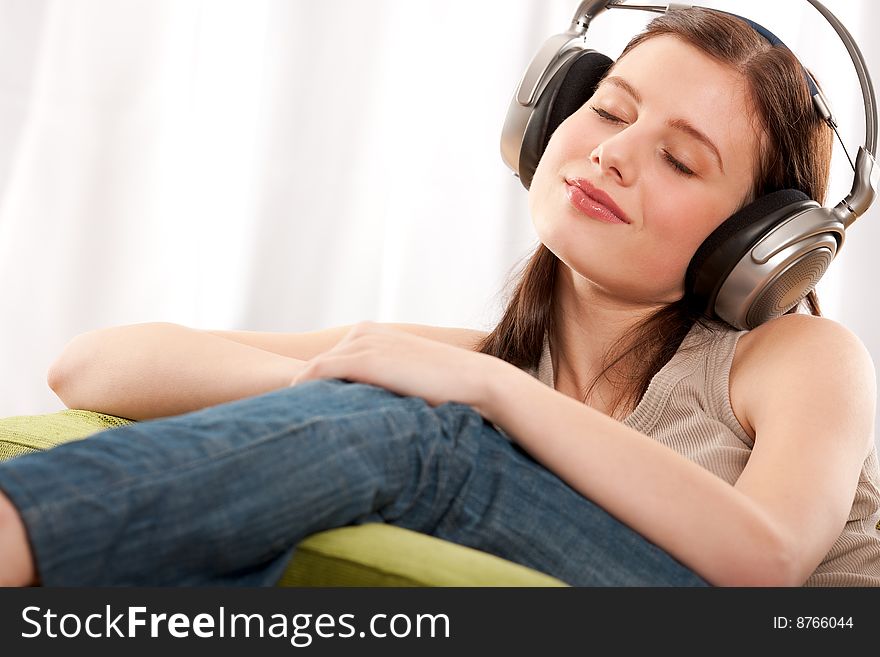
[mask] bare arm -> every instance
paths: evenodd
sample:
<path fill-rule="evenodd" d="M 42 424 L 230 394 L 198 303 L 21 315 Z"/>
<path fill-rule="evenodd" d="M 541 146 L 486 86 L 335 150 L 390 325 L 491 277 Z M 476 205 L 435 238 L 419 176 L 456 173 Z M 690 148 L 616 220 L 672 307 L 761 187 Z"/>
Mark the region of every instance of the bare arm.
<path fill-rule="evenodd" d="M 282 355 L 306 361 L 333 348 L 355 325 L 354 324 L 314 331 L 293 333 L 215 330 L 204 331 L 213 335 L 245 344 Z M 466 349 L 473 350 L 487 333 L 472 329 L 434 326 L 411 323 L 379 323 L 387 327 Z"/>
<path fill-rule="evenodd" d="M 702 576 L 713 585 L 755 586 L 772 585 L 783 570 L 781 542 L 769 518 L 755 502 L 727 483 L 670 448 L 576 400 L 558 392 L 504 361 L 498 361 L 504 373 L 493 378 L 494 391 L 490 393 L 487 417 L 527 450 L 534 458 L 581 493 Z"/>
<path fill-rule="evenodd" d="M 48 373 L 48 385 L 68 407 L 93 410 L 132 419 L 146 419 L 178 414 L 262 393 L 288 385 L 308 360 L 334 347 L 355 325 L 349 325 L 314 331 L 293 333 L 246 331 L 199 330 L 172 323 L 144 323 L 96 330 L 77 336 L 65 348 Z M 392 327 L 434 340 L 472 349 L 486 334 L 477 330 L 412 324 L 388 324 Z"/>
<path fill-rule="evenodd" d="M 78 336 L 71 341 L 51 367 L 48 374 L 48 385 L 68 407 L 91 410 L 136 420 L 180 414 L 206 407 L 267 392 L 288 385 L 304 364 L 302 360 L 281 355 L 180 325 L 169 323 L 147 323 L 96 330 Z"/>
<path fill-rule="evenodd" d="M 720 586 L 801 586 L 822 561 L 846 523 L 863 462 L 872 448 L 876 389 L 874 369 L 866 349 L 850 332 L 830 320 L 803 315 L 782 316 L 753 330 L 763 338 L 755 344 L 751 365 L 744 365 L 744 387 L 749 391 L 745 410 L 755 431 L 755 446 L 743 472 L 734 487 L 667 446 L 547 386 L 504 361 L 496 361 L 497 374 L 489 379 L 485 415 L 564 481 L 711 582 Z"/>

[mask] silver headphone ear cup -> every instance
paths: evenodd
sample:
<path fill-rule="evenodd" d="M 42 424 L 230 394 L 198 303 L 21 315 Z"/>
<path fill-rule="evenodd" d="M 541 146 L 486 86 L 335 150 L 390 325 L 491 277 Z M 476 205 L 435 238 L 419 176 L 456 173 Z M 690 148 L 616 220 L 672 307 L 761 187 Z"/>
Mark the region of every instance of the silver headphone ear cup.
<path fill-rule="evenodd" d="M 715 301 L 724 282 L 732 270 L 760 239 L 787 217 L 792 214 L 811 207 L 818 207 L 817 203 L 798 190 L 781 190 L 757 199 L 744 207 L 723 222 L 704 240 L 691 259 L 685 278 L 685 296 L 695 310 L 708 317 L 715 317 Z"/>
<path fill-rule="evenodd" d="M 609 57 L 595 51 L 583 50 L 573 57 L 554 75 L 536 103 L 524 135 L 520 154 L 519 167 L 520 178 L 524 186 L 528 189 L 540 160 L 553 133 L 562 122 L 581 107 L 593 94 L 598 83 L 613 62 Z"/>
<path fill-rule="evenodd" d="M 582 106 L 592 95 L 598 82 L 613 62 L 606 56 L 593 50 L 581 50 L 567 53 L 565 62 L 552 62 L 551 67 L 557 67 L 556 71 L 541 91 L 531 107 L 521 105 L 514 94 L 502 132 L 501 146 L 502 158 L 520 179 L 524 187 L 528 189 L 539 161 L 553 132 L 564 120 Z"/>
<path fill-rule="evenodd" d="M 828 234 L 821 243 L 800 245 L 795 254 L 787 258 L 785 264 L 774 268 L 771 279 L 766 273 L 753 271 L 746 259 L 742 262 L 744 269 L 726 281 L 716 301 L 716 314 L 729 324 L 739 329 L 752 329 L 791 310 L 813 289 L 825 272 L 836 254 L 836 240 Z M 746 281 L 751 278 L 759 280 L 743 285 L 739 282 L 740 276 Z M 744 288 L 750 288 L 753 292 L 747 293 Z"/>
<path fill-rule="evenodd" d="M 845 238 L 844 227 L 831 210 L 823 207 L 798 190 L 786 189 L 760 197 L 730 217 L 706 238 L 692 258 L 685 277 L 685 296 L 694 310 L 711 318 L 719 318 L 738 329 L 750 329 L 791 309 L 813 288 L 837 253 Z"/>
<path fill-rule="evenodd" d="M 740 329 L 752 329 L 791 310 L 812 290 L 824 274 L 839 251 L 845 238 L 844 226 L 827 207 L 814 207 L 790 215 L 768 233 L 761 237 L 735 265 L 720 287 L 714 305 L 715 314 L 729 324 Z"/>

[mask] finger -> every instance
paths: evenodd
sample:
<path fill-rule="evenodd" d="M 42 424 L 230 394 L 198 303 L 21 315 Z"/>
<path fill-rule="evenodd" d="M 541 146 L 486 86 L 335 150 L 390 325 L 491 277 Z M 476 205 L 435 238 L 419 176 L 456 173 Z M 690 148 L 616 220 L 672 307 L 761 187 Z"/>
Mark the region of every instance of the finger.
<path fill-rule="evenodd" d="M 319 360 L 325 358 L 324 353 L 318 356 L 306 362 L 306 363 L 292 380 L 291 386 L 316 378 L 315 373 L 315 366 Z"/>
<path fill-rule="evenodd" d="M 310 362 L 299 374 L 300 380 L 309 380 L 333 378 L 345 378 L 361 380 L 362 376 L 364 356 L 360 354 L 342 354 L 332 355 L 325 353 L 321 357 Z"/>
<path fill-rule="evenodd" d="M 373 330 L 368 325 L 363 322 L 359 322 L 351 327 L 333 349 L 344 347 L 352 342 L 370 334 Z"/>

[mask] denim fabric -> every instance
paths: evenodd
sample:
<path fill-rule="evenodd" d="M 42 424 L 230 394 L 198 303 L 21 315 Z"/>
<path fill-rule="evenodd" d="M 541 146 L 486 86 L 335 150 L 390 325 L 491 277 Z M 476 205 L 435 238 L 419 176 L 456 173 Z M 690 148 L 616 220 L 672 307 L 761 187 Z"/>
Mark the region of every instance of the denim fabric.
<path fill-rule="evenodd" d="M 401 396 L 375 386 L 332 379 L 313 381 L 185 414 L 109 429 L 87 439 L 0 463 L 0 486 L 18 508 L 27 528 L 42 582 L 47 585 L 272 585 L 280 578 L 297 543 L 307 535 L 333 527 L 370 522 L 394 524 L 491 553 L 550 574 L 575 586 L 708 586 L 699 576 L 562 482 L 468 406 L 452 402 L 433 408 L 421 398 Z"/>

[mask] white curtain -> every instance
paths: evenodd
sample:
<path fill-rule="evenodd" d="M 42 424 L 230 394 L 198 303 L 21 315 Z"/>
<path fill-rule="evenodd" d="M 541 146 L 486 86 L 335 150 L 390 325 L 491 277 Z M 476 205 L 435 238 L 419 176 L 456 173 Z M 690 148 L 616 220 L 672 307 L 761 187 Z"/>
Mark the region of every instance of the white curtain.
<path fill-rule="evenodd" d="M 64 407 L 44 382 L 48 367 L 71 337 L 97 327 L 166 320 L 198 328 L 303 332 L 367 319 L 489 329 L 499 317 L 502 286 L 511 270 L 537 243 L 527 212 L 525 192 L 502 164 L 497 140 L 511 94 L 531 56 L 549 35 L 566 30 L 577 0 L 0 0 L 0 305 L 0 417 L 56 411 Z M 852 68 L 832 31 L 806 2 L 709 2 L 760 21 L 788 43 L 821 80 L 841 120 L 843 138 L 853 153 L 863 137 L 860 98 Z M 855 330 L 880 364 L 880 339 L 876 338 L 871 244 L 879 244 L 876 207 L 850 229 L 846 246 L 818 288 L 827 315 Z M 854 0 L 826 0 L 861 44 L 877 77 L 880 73 L 880 55 L 867 26 L 878 24 L 875 4 Z M 593 46 L 614 57 L 650 15 L 616 10 L 598 19 L 591 34 Z M 844 155 L 837 151 L 831 195 L 841 199 L 852 181 Z"/>

